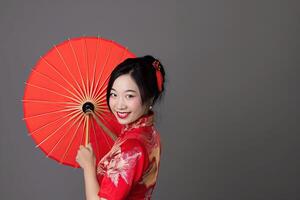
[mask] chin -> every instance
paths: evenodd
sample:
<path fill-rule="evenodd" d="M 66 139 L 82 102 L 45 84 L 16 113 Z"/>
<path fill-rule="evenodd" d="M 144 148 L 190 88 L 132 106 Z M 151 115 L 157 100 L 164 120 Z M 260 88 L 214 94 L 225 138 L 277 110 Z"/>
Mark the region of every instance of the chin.
<path fill-rule="evenodd" d="M 125 120 L 117 118 L 117 119 L 120 125 L 121 124 L 123 125 L 128 124 L 127 120 Z"/>
<path fill-rule="evenodd" d="M 120 118 L 117 119 L 120 124 L 124 125 L 129 124 L 135 120 L 125 119 L 118 119 Z"/>

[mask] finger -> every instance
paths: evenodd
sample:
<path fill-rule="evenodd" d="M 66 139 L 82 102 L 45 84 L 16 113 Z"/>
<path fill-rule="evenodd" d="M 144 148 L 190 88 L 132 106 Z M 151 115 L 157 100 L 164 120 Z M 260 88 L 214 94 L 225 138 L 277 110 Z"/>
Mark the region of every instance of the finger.
<path fill-rule="evenodd" d="M 84 146 L 82 145 L 80 145 L 79 148 L 80 149 L 84 148 Z"/>
<path fill-rule="evenodd" d="M 90 142 L 87 146 L 88 149 L 92 152 L 93 152 L 93 149 L 91 144 Z"/>

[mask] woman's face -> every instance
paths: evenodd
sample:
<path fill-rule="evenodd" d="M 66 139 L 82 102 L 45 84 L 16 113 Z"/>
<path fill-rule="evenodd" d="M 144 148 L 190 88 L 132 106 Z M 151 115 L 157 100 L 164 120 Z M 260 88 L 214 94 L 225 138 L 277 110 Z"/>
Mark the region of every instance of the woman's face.
<path fill-rule="evenodd" d="M 135 121 L 143 115 L 148 111 L 146 105 L 142 105 L 142 102 L 140 92 L 137 85 L 134 80 L 133 80 L 129 74 L 125 74 L 120 76 L 114 81 L 110 94 L 109 102 L 111 110 L 116 117 L 119 123 L 122 124 L 128 124 Z"/>

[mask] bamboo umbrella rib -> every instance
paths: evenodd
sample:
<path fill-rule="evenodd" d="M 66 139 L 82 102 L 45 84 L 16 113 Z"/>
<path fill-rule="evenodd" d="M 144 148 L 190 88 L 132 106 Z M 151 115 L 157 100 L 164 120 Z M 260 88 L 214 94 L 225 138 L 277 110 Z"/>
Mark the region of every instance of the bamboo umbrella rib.
<path fill-rule="evenodd" d="M 100 95 L 101 95 L 101 93 L 105 92 L 107 88 L 107 86 L 106 82 L 109 80 L 110 76 L 109 74 L 105 79 L 98 91 L 99 92 L 96 92 L 95 96 Z"/>
<path fill-rule="evenodd" d="M 98 107 L 103 107 L 103 108 L 107 107 L 106 104 L 106 100 L 105 99 L 101 99 L 103 100 L 95 101 L 95 102 Z"/>
<path fill-rule="evenodd" d="M 79 142 L 80 140 L 79 144 L 80 145 L 78 146 L 83 145 L 84 142 L 83 141 L 84 136 L 83 138 L 84 134 L 84 131 L 81 131 L 81 134 L 82 132 Z M 83 115 L 81 119 L 82 121 L 78 123 L 80 124 L 81 126 L 83 122 L 84 123 L 84 116 Z M 74 164 L 77 166 L 79 166 L 77 162 Z M 79 128 L 78 126 L 77 130 Z M 65 159 L 64 157 L 63 161 Z M 83 125 L 84 128 L 84 124 Z"/>
<path fill-rule="evenodd" d="M 25 120 L 26 120 L 37 117 L 39 117 L 51 114 L 59 113 L 64 112 L 73 111 L 76 109 L 62 109 L 60 110 L 59 110 L 48 112 L 43 113 L 27 117 L 22 118 Z"/>
<path fill-rule="evenodd" d="M 106 112 L 110 112 L 107 108 L 106 110 L 106 106 L 99 106 L 101 107 L 97 107 L 97 111 Z"/>
<path fill-rule="evenodd" d="M 107 113 L 111 113 L 111 112 L 107 107 L 102 108 L 104 109 L 100 109 L 98 110 L 103 112 L 101 113 L 105 112 Z"/>
<path fill-rule="evenodd" d="M 99 95 L 101 95 L 102 92 L 106 91 L 107 87 L 107 84 L 105 84 L 109 79 L 110 75 L 110 73 L 105 79 L 105 80 L 102 84 L 98 91 L 101 90 Z M 126 53 L 128 48 L 124 48 L 124 50 L 122 54 L 123 55 L 119 57 L 121 58 L 114 64 L 116 65 L 120 63 L 123 59 L 125 55 L 125 51 Z M 93 97 L 97 96 L 99 92 L 98 93 L 96 89 L 94 93 L 93 92 Z M 103 68 L 104 68 L 107 63 L 108 62 L 106 62 Z M 109 57 L 110 55 L 110 50 L 109 52 Z M 102 89 L 102 88 L 104 85 L 105 87 Z M 98 82 L 100 79 L 99 77 Z M 111 51 L 111 48 L 110 49 Z"/>
<path fill-rule="evenodd" d="M 105 115 L 105 117 L 110 118 L 108 119 L 114 120 L 114 118 L 110 115 L 104 114 L 103 112 L 101 113 L 97 111 L 96 110 L 96 114 L 100 116 Z M 105 120 L 102 116 L 101 118 Z"/>
<path fill-rule="evenodd" d="M 72 112 L 68 113 L 70 114 L 64 115 L 64 116 L 50 122 L 48 122 L 44 125 L 31 132 L 29 135 L 30 136 L 37 132 L 38 131 L 54 123 L 58 122 L 58 121 L 70 116 L 71 115 L 79 114 L 78 113 L 78 111 L 74 111 Z"/>
<path fill-rule="evenodd" d="M 104 109 L 100 109 L 96 112 L 99 113 L 109 113 L 109 111 Z"/>
<path fill-rule="evenodd" d="M 97 101 L 95 101 L 95 102 L 97 106 L 102 106 L 103 104 L 106 108 L 105 104 L 106 106 L 106 99 L 101 99 Z"/>
<path fill-rule="evenodd" d="M 85 98 L 87 95 L 86 88 L 83 78 L 80 68 L 78 58 L 76 53 L 70 40 L 69 41 L 69 46 L 71 47 L 73 54 L 73 55 L 75 59 L 78 71 L 81 78 L 81 81 L 83 86 L 84 94 Z"/>
<path fill-rule="evenodd" d="M 107 94 L 102 95 L 104 96 L 97 96 L 94 100 L 95 103 L 99 104 L 100 103 L 104 103 L 105 105 L 106 101 L 106 96 L 105 95 Z"/>
<path fill-rule="evenodd" d="M 44 87 L 42 87 L 32 84 L 25 82 L 25 84 L 30 86 L 38 88 L 46 91 L 54 93 L 58 95 L 69 99 L 74 101 L 78 103 L 80 103 L 80 101 L 77 101 L 79 100 L 72 98 L 74 97 L 64 95 L 60 93 L 54 91 Z"/>
<path fill-rule="evenodd" d="M 64 107 L 67 108 L 72 108 L 76 109 L 81 110 L 82 106 L 81 108 L 81 105 L 68 105 Z"/>
<path fill-rule="evenodd" d="M 96 83 L 95 90 L 93 91 L 91 96 L 94 98 L 95 97 L 95 93 L 97 90 L 97 88 L 99 84 L 99 82 L 102 76 L 104 69 L 107 64 L 108 60 L 110 57 L 111 45 L 108 51 L 108 54 L 106 58 L 105 63 L 103 65 L 100 75 L 99 75 Z"/>
<path fill-rule="evenodd" d="M 96 152 L 99 152 L 99 148 L 98 141 L 96 136 L 94 124 L 92 119 L 91 121 L 91 125 L 93 134 L 95 139 L 96 147 Z"/>
<path fill-rule="evenodd" d="M 100 104 L 97 104 L 97 110 L 102 111 L 109 111 L 110 113 L 110 111 L 104 102 Z"/>
<path fill-rule="evenodd" d="M 111 112 L 106 105 L 102 104 L 103 105 L 98 106 L 100 105 L 97 105 L 97 111 L 106 112 Z"/>
<path fill-rule="evenodd" d="M 112 112 L 105 106 L 98 106 L 97 109 L 97 111 L 106 112 Z"/>
<path fill-rule="evenodd" d="M 98 107 L 105 110 L 105 111 L 109 112 L 111 111 L 107 108 L 109 107 L 107 106 L 105 101 L 100 101 L 102 102 L 96 102 L 97 107 Z"/>
<path fill-rule="evenodd" d="M 97 106 L 97 110 L 99 110 L 103 111 L 108 110 L 107 105 L 106 107 L 105 103 L 100 103 L 102 104 L 96 104 Z"/>
<path fill-rule="evenodd" d="M 81 115 L 79 113 L 71 117 L 61 125 L 53 132 L 50 134 L 43 140 L 38 144 L 35 146 L 38 147 L 48 140 L 50 138 L 56 133 L 63 127 L 68 123 L 75 118 L 79 117 L 79 119 Z"/>
<path fill-rule="evenodd" d="M 58 82 L 53 79 L 42 73 L 37 71 L 38 70 L 32 69 L 32 71 L 48 79 L 54 83 L 55 84 L 62 88 L 70 94 L 74 96 L 73 97 L 77 98 L 79 101 L 81 100 L 79 96 L 78 98 L 78 95 L 76 95 L 68 89 L 62 85 L 58 83 Z"/>
<path fill-rule="evenodd" d="M 102 102 L 106 100 L 105 95 L 106 97 L 106 93 L 105 92 L 107 88 L 107 86 L 105 86 L 100 93 L 100 95 L 99 93 L 96 97 L 96 102 L 98 103 Z"/>
<path fill-rule="evenodd" d="M 94 86 L 95 77 L 96 73 L 96 69 L 98 57 L 99 47 L 100 40 L 98 36 L 97 40 L 96 53 L 95 57 L 94 64 L 93 76 L 91 84 L 91 94 L 92 94 Z"/>
<path fill-rule="evenodd" d="M 20 101 L 23 101 L 21 102 L 30 103 L 37 103 L 52 104 L 57 104 L 55 105 L 60 104 L 74 105 L 78 105 L 77 103 L 71 102 L 67 102 L 51 101 L 39 100 L 29 99 L 25 99 Z"/>
<path fill-rule="evenodd" d="M 81 121 L 79 122 L 77 127 L 73 134 L 72 139 L 71 139 L 65 152 L 63 155 L 61 160 L 59 161 L 62 163 L 63 163 L 68 152 L 70 148 L 71 144 L 72 143 L 74 139 L 77 134 L 79 128 L 82 123 L 84 123 L 84 116 L 81 116 L 81 120 L 80 118 Z"/>
<path fill-rule="evenodd" d="M 82 131 L 82 133 L 79 141 L 81 142 L 79 143 L 80 145 L 78 146 L 83 145 L 83 140 L 84 136 L 83 138 L 84 134 L 84 131 Z M 80 166 L 77 162 L 76 160 L 75 167 L 77 166 L 78 168 Z M 65 159 L 65 158 L 64 157 L 64 159 Z"/>
<path fill-rule="evenodd" d="M 82 132 L 79 142 L 80 140 L 80 145 L 83 145 L 84 142 L 83 141 L 84 136 L 83 138 L 84 134 L 84 131 L 82 131 Z M 80 167 L 80 166 L 76 161 L 75 166 Z"/>
<path fill-rule="evenodd" d="M 108 113 L 112 113 L 111 112 L 106 106 L 100 106 L 102 107 L 97 110 L 99 111 Z"/>
<path fill-rule="evenodd" d="M 67 70 L 72 78 L 75 82 L 78 88 L 80 88 L 80 85 L 79 84 L 71 72 L 68 66 L 65 61 L 65 60 L 62 55 L 58 48 L 55 46 L 55 48 L 60 58 L 64 64 L 64 65 L 67 69 Z"/>
<path fill-rule="evenodd" d="M 71 140 L 70 140 L 66 150 L 62 158 L 62 162 L 63 162 L 66 156 L 69 151 L 74 140 L 76 135 L 77 135 L 78 131 L 78 129 L 81 127 L 79 126 L 83 124 L 83 130 L 81 131 L 83 135 L 85 131 L 84 131 L 86 120 L 85 122 L 85 118 L 83 115 L 81 119 L 82 120 L 79 124 L 79 125 L 76 131 L 74 132 L 72 137 Z"/>
<path fill-rule="evenodd" d="M 103 129 L 100 130 L 100 131 L 103 136 L 104 134 L 104 136 L 106 139 L 106 143 L 108 143 L 110 147 L 112 146 L 114 142 L 117 138 L 117 136 L 114 132 L 109 129 L 108 128 L 109 132 L 108 132 Z M 102 119 L 104 118 L 102 116 L 98 116 Z M 110 141 L 106 138 L 112 139 Z"/>
<path fill-rule="evenodd" d="M 101 98 L 99 99 L 105 98 L 106 94 L 106 92 L 108 85 L 105 85 L 105 84 L 108 79 L 106 79 L 106 80 L 98 91 L 96 95 L 96 99 L 98 99 Z"/>
<path fill-rule="evenodd" d="M 106 99 L 105 95 L 107 94 L 103 93 L 105 94 L 101 96 L 97 96 L 95 100 L 95 103 L 98 104 L 105 104 L 106 103 Z"/>
<path fill-rule="evenodd" d="M 88 96 L 90 96 L 89 81 L 89 66 L 88 59 L 87 48 L 86 39 L 84 38 L 82 42 L 84 47 L 83 48 L 83 54 L 84 58 L 87 71 L 86 76 L 87 74 L 86 79 L 87 95 Z"/>
<path fill-rule="evenodd" d="M 84 132 L 83 130 L 80 138 L 80 145 L 84 145 L 84 140 L 83 142 L 84 136 Z M 83 121 L 83 123 L 84 123 L 84 122 Z"/>
<path fill-rule="evenodd" d="M 80 97 L 83 98 L 82 94 L 73 86 L 74 85 L 70 83 L 60 72 L 56 69 L 54 65 L 50 64 L 50 62 L 46 61 L 48 60 L 43 57 L 40 58 L 51 68 L 67 83 L 68 83 L 69 86 L 73 88 Z M 80 86 L 79 89 L 81 90 Z"/>
<path fill-rule="evenodd" d="M 49 153 L 48 153 L 47 157 L 51 156 L 50 155 L 55 149 L 59 144 L 65 137 L 69 132 L 71 129 L 81 118 L 76 118 L 73 122 L 69 127 L 67 130 L 59 140 L 53 147 Z"/>
<path fill-rule="evenodd" d="M 107 138 L 108 136 L 104 133 L 102 129 L 100 129 L 101 134 L 104 135 L 105 140 L 106 144 L 110 147 L 112 146 L 109 142 Z M 97 138 L 96 136 L 96 132 L 94 127 L 94 123 L 92 123 L 93 131 L 95 138 Z M 97 139 L 96 140 L 97 143 Z M 97 146 L 98 148 L 98 145 Z"/>
<path fill-rule="evenodd" d="M 83 140 L 84 136 L 83 138 L 84 134 L 84 131 L 83 130 L 79 141 L 81 142 L 78 144 L 82 145 L 83 144 Z M 76 161 L 75 166 L 79 166 L 78 167 L 80 166 Z"/>

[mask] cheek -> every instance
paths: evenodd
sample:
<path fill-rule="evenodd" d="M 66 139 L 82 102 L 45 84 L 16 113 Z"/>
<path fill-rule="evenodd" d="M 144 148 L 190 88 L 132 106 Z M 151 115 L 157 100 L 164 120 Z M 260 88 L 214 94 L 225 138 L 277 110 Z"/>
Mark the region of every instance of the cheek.
<path fill-rule="evenodd" d="M 140 99 L 136 98 L 131 101 L 130 102 L 130 107 L 134 109 L 134 110 L 138 110 L 142 108 L 142 104 Z"/>
<path fill-rule="evenodd" d="M 115 100 L 112 98 L 110 98 L 109 101 L 109 105 L 111 108 L 114 107 L 115 104 Z"/>

